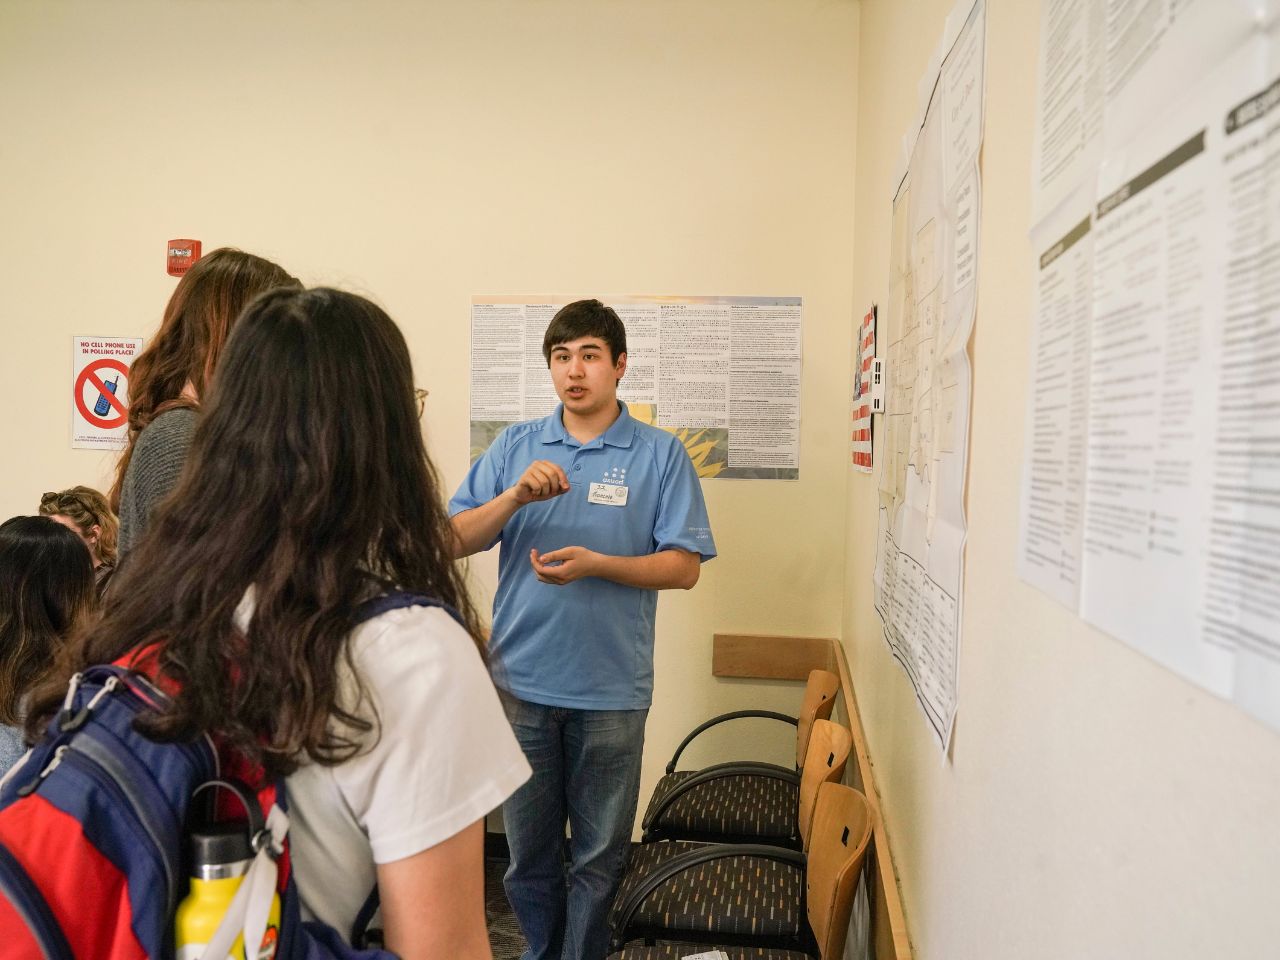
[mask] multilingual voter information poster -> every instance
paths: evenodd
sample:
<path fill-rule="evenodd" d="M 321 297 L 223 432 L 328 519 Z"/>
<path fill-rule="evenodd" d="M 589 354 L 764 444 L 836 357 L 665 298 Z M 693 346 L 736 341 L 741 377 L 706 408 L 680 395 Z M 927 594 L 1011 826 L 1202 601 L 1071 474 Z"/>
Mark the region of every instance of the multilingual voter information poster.
<path fill-rule="evenodd" d="M 126 445 L 129 371 L 132 363 L 142 348 L 143 340 L 139 338 L 120 338 L 101 336 L 74 337 L 72 346 L 71 447 L 76 448 L 103 449 L 121 449 Z"/>
<path fill-rule="evenodd" d="M 1280 730 L 1280 299 L 1280 20 L 1261 15 L 1262 4 L 1199 0 L 1146 4 L 1085 0 L 1042 0 L 1037 138 L 1029 267 L 1034 278 L 1018 569 L 1023 579 L 1133 649 Z"/>
<path fill-rule="evenodd" d="M 800 297 L 687 297 L 627 296 L 602 299 L 618 313 L 627 330 L 627 369 L 617 392 L 635 418 L 671 432 L 681 439 L 702 479 L 799 479 L 799 458 L 802 302 Z M 489 296 L 472 298 L 470 444 L 472 460 L 481 455 L 505 426 L 552 413 L 558 402 L 541 348 L 543 335 L 554 314 L 574 297 Z"/>

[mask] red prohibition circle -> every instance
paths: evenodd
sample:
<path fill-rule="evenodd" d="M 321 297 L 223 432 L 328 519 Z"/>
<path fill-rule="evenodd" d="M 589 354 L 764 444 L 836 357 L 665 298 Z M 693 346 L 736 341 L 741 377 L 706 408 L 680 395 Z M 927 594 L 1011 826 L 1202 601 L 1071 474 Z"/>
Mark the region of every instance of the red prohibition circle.
<path fill-rule="evenodd" d="M 103 429 L 110 429 L 124 425 L 127 420 L 127 411 L 119 399 L 108 389 L 97 371 L 107 369 L 115 371 L 127 378 L 129 371 L 128 366 L 119 360 L 112 358 L 99 358 L 86 366 L 77 377 L 73 390 L 76 407 L 89 425 Z M 118 415 L 109 419 L 97 416 L 84 404 L 83 391 L 86 382 L 91 382 L 105 398 Z"/>

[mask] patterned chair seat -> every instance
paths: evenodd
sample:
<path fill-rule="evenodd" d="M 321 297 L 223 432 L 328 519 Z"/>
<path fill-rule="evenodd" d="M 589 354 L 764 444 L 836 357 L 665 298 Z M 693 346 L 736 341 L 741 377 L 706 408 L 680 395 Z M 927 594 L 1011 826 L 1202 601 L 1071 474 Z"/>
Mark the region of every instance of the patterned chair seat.
<path fill-rule="evenodd" d="M 742 937 L 781 940 L 802 938 L 803 871 L 799 866 L 759 856 L 735 855 L 689 867 L 665 881 L 646 897 L 632 917 L 628 930 L 663 930 L 680 935 L 720 935 L 730 939 Z M 634 848 L 616 899 L 612 918 L 615 930 L 620 906 L 654 871 L 682 852 L 703 849 L 708 845 L 675 841 L 646 844 Z"/>
<path fill-rule="evenodd" d="M 823 669 L 809 671 L 798 715 L 794 717 L 768 710 L 746 709 L 719 714 L 698 725 L 679 743 L 666 767 L 667 776 L 663 777 L 648 804 L 643 822 L 644 842 L 675 840 L 722 843 L 759 843 L 799 850 L 802 846 L 798 821 L 799 797 L 798 786 L 814 724 L 830 718 L 840 682 L 838 676 Z M 796 741 L 795 768 L 750 759 L 756 752 L 750 738 L 739 737 L 738 747 L 747 747 L 746 755 L 696 771 L 676 770 L 686 749 L 706 732 L 745 720 L 778 722 L 794 726 Z M 657 814 L 665 799 L 674 799 L 673 806 Z M 675 788 L 687 783 L 690 792 L 675 795 Z"/>
<path fill-rule="evenodd" d="M 689 943 L 664 942 L 655 946 L 629 945 L 619 952 L 611 954 L 607 960 L 682 960 L 688 956 L 718 950 L 724 951 L 730 960 L 812 960 L 808 954 L 784 949 L 723 946 Z"/>
<path fill-rule="evenodd" d="M 798 784 L 767 776 L 744 774 L 735 774 L 700 783 L 678 798 L 658 817 L 651 821 L 651 816 L 677 787 L 695 775 L 697 771 L 677 771 L 663 776 L 654 792 L 644 819 L 647 835 L 716 840 L 762 842 L 799 847 L 796 817 L 799 795 Z"/>

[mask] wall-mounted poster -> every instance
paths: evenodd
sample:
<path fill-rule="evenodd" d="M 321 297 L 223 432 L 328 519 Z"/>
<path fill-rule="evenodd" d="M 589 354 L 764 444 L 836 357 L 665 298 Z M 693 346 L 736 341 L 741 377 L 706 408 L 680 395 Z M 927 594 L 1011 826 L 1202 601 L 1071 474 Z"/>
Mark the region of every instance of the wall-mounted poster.
<path fill-rule="evenodd" d="M 133 360 L 142 349 L 143 339 L 86 336 L 73 338 L 71 424 L 71 444 L 72 448 L 121 449 L 126 445 L 129 371 Z"/>
<path fill-rule="evenodd" d="M 872 473 L 872 416 L 873 410 L 872 385 L 872 374 L 876 352 L 875 329 L 876 308 L 874 304 L 862 319 L 855 333 L 856 341 L 854 361 L 853 404 L 851 430 L 851 463 L 856 470 L 863 473 Z"/>
<path fill-rule="evenodd" d="M 799 454 L 802 306 L 800 297 L 686 297 L 628 296 L 601 298 L 617 311 L 627 330 L 628 364 L 617 394 L 636 418 L 674 433 L 681 439 L 702 479 L 799 479 Z M 471 459 L 478 457 L 507 425 L 551 413 L 558 403 L 541 349 L 543 334 L 557 310 L 575 298 L 548 296 L 473 297 L 472 314 L 470 422 Z"/>
<path fill-rule="evenodd" d="M 964 498 L 969 430 L 971 369 L 966 351 L 975 317 L 980 213 L 980 156 L 984 102 L 985 0 L 961 0 L 953 11 L 934 63 L 941 65 L 920 89 L 931 92 L 904 145 L 904 161 L 892 206 L 889 298 L 878 333 L 885 352 L 887 388 L 882 426 L 884 438 L 878 462 L 878 529 L 873 597 L 889 648 L 912 682 L 921 708 L 944 752 L 948 749 L 957 708 L 966 525 Z"/>

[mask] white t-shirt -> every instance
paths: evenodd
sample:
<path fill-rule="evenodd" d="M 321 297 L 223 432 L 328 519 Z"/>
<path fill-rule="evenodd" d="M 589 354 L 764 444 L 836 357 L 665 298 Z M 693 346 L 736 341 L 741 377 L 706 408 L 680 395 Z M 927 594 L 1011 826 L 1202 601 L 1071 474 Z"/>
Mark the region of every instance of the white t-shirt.
<path fill-rule="evenodd" d="M 376 881 L 375 865 L 406 858 L 444 841 L 497 807 L 532 773 L 506 719 L 474 641 L 440 608 L 412 607 L 392 610 L 359 626 L 350 637 L 351 656 L 379 719 L 380 739 L 354 758 L 332 767 L 307 762 L 287 779 L 293 868 L 304 919 L 317 919 L 332 925 L 345 939 Z M 346 708 L 355 706 L 348 677 Z M 369 718 L 368 702 L 354 712 Z"/>

